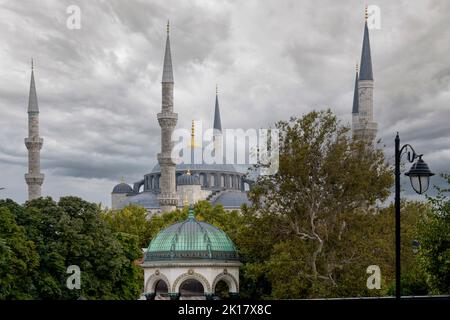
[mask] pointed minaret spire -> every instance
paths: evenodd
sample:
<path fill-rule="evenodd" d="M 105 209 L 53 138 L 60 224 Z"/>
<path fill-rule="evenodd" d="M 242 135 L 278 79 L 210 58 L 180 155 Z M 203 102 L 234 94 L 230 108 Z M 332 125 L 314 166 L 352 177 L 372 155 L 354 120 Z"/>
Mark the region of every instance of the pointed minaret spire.
<path fill-rule="evenodd" d="M 25 140 L 25 144 L 28 150 L 28 173 L 25 174 L 25 179 L 28 186 L 28 199 L 31 200 L 41 197 L 41 186 L 44 180 L 44 176 L 40 171 L 40 151 L 43 144 L 43 140 L 39 135 L 39 111 L 34 76 L 34 64 L 32 59 L 31 66 L 31 76 L 29 97 L 28 110 L 28 136 Z"/>
<path fill-rule="evenodd" d="M 364 33 L 362 50 L 361 54 L 360 69 L 359 79 L 362 80 L 373 80 L 372 66 L 371 53 L 369 35 L 368 27 L 367 22 L 368 15 L 367 11 L 367 7 L 366 6 L 365 15 L 365 20 Z"/>
<path fill-rule="evenodd" d="M 173 77 L 172 63 L 171 54 L 170 44 L 169 31 L 170 30 L 169 21 L 167 23 L 167 32 L 166 45 L 164 59 L 163 73 L 162 80 L 163 83 L 172 83 L 174 82 Z"/>
<path fill-rule="evenodd" d="M 219 104 L 218 99 L 218 87 L 216 83 L 216 91 L 215 108 L 214 112 L 213 131 L 214 154 L 216 163 L 225 163 L 223 157 L 223 138 L 221 121 Z"/>
<path fill-rule="evenodd" d="M 218 98 L 218 87 L 216 84 L 216 97 L 215 104 L 214 121 L 213 128 L 215 133 L 221 133 L 222 131 L 221 121 L 220 114 Z"/>
<path fill-rule="evenodd" d="M 34 63 L 32 58 L 31 63 L 31 75 L 30 88 L 29 95 L 28 112 L 39 112 L 37 96 L 36 91 L 34 76 Z"/>
<path fill-rule="evenodd" d="M 359 101 L 358 86 L 358 82 L 359 78 L 358 73 L 358 64 L 356 64 L 356 71 L 355 80 L 354 91 L 353 104 L 352 113 L 354 114 L 358 114 L 359 112 Z"/>

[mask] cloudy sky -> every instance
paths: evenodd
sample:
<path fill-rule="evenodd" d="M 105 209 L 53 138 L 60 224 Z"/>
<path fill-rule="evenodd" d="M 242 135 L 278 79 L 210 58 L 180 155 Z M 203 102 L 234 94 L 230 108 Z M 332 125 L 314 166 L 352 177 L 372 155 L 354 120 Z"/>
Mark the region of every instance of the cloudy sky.
<path fill-rule="evenodd" d="M 213 115 L 215 84 L 219 84 L 222 124 L 226 128 L 253 128 L 268 127 L 276 121 L 317 109 L 331 108 L 344 123 L 350 123 L 355 63 L 359 61 L 362 42 L 364 4 L 377 5 L 381 11 L 381 29 L 370 31 L 375 84 L 374 99 L 374 114 L 388 158 L 392 160 L 394 132 L 400 131 L 402 142 L 413 144 L 436 173 L 450 170 L 450 1 L 396 1 L 384 0 L 364 1 L 249 0 L 237 1 L 94 0 L 0 0 L 0 169 L 0 198 L 9 197 L 19 202 L 26 201 L 26 186 L 23 175 L 27 170 L 27 151 L 23 140 L 27 133 L 27 110 L 31 56 L 35 61 L 35 77 L 40 110 L 41 132 L 44 142 L 42 153 L 42 171 L 46 174 L 42 193 L 57 198 L 63 195 L 78 195 L 88 200 L 110 205 L 110 191 L 122 176 L 131 183 L 139 179 L 154 166 L 160 139 L 156 114 L 161 108 L 161 77 L 167 19 L 171 21 L 171 41 L 175 83 L 175 110 L 179 115 L 178 127 L 189 127 L 192 119 L 201 120 L 210 125 Z M 67 8 L 75 4 L 81 9 L 81 29 L 67 29 Z"/>

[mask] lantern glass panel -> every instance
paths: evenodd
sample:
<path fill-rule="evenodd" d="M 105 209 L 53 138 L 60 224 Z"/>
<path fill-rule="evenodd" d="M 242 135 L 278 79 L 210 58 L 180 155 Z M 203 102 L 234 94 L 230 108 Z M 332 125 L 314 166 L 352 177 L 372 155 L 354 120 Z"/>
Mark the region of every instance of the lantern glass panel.
<path fill-rule="evenodd" d="M 429 176 L 427 175 L 420 175 L 422 176 L 415 175 L 411 175 L 410 178 L 412 188 L 419 194 L 421 194 L 427 191 L 429 186 Z"/>

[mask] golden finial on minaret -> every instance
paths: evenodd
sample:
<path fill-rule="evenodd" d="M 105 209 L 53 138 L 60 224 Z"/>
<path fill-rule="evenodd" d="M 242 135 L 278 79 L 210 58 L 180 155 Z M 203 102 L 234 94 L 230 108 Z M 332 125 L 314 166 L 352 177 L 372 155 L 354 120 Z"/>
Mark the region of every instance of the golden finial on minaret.
<path fill-rule="evenodd" d="M 188 206 L 189 204 L 188 198 L 187 194 L 184 195 L 183 204 L 184 206 Z"/>
<path fill-rule="evenodd" d="M 191 131 L 191 147 L 194 148 L 195 146 L 195 120 L 192 120 Z"/>
<path fill-rule="evenodd" d="M 31 70 L 34 70 L 34 62 L 32 57 L 31 60 Z"/>
<path fill-rule="evenodd" d="M 368 8 L 366 4 L 365 9 L 365 20 L 367 23 L 368 17 Z"/>
<path fill-rule="evenodd" d="M 218 95 L 218 85 L 216 83 L 216 95 Z"/>
<path fill-rule="evenodd" d="M 356 64 L 356 73 L 360 72 L 359 71 L 359 66 L 357 62 Z"/>
<path fill-rule="evenodd" d="M 170 28 L 169 19 L 167 22 L 167 35 L 169 35 Z"/>

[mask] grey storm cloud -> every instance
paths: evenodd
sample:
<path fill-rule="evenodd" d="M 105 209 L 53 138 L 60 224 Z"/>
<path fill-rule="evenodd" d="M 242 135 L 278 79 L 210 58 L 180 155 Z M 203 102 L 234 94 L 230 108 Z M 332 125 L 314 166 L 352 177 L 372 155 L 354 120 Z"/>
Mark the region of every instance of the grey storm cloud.
<path fill-rule="evenodd" d="M 27 170 L 27 151 L 22 140 L 27 134 L 27 108 L 31 57 L 36 61 L 35 74 L 44 146 L 41 153 L 43 171 L 46 176 L 42 193 L 56 197 L 71 194 L 108 205 L 112 186 L 123 176 L 130 184 L 138 180 L 156 164 L 156 154 L 160 146 L 160 133 L 156 115 L 161 106 L 161 79 L 166 23 L 169 19 L 175 82 L 175 111 L 179 113 L 178 127 L 189 128 L 191 119 L 203 120 L 204 127 L 212 125 L 215 87 L 218 83 L 223 128 L 256 128 L 272 126 L 275 121 L 304 114 L 312 110 L 329 108 L 337 114 L 344 124 L 350 124 L 355 63 L 359 61 L 362 42 L 364 1 L 277 1 L 273 0 L 225 1 L 176 1 L 68 0 L 24 1 L 0 0 L 0 33 L 2 41 L 0 57 L 0 175 L 1 197 L 10 197 L 20 202 L 26 200 L 26 187 L 23 175 Z M 450 1 L 398 1 L 376 0 L 367 2 L 381 9 L 381 30 L 370 30 L 375 85 L 374 98 L 374 116 L 379 125 L 379 137 L 388 159 L 392 159 L 394 134 L 399 130 L 403 142 L 412 143 L 436 172 L 450 172 Z M 81 9 L 81 29 L 73 30 L 66 28 L 66 8 L 75 4 Z"/>

